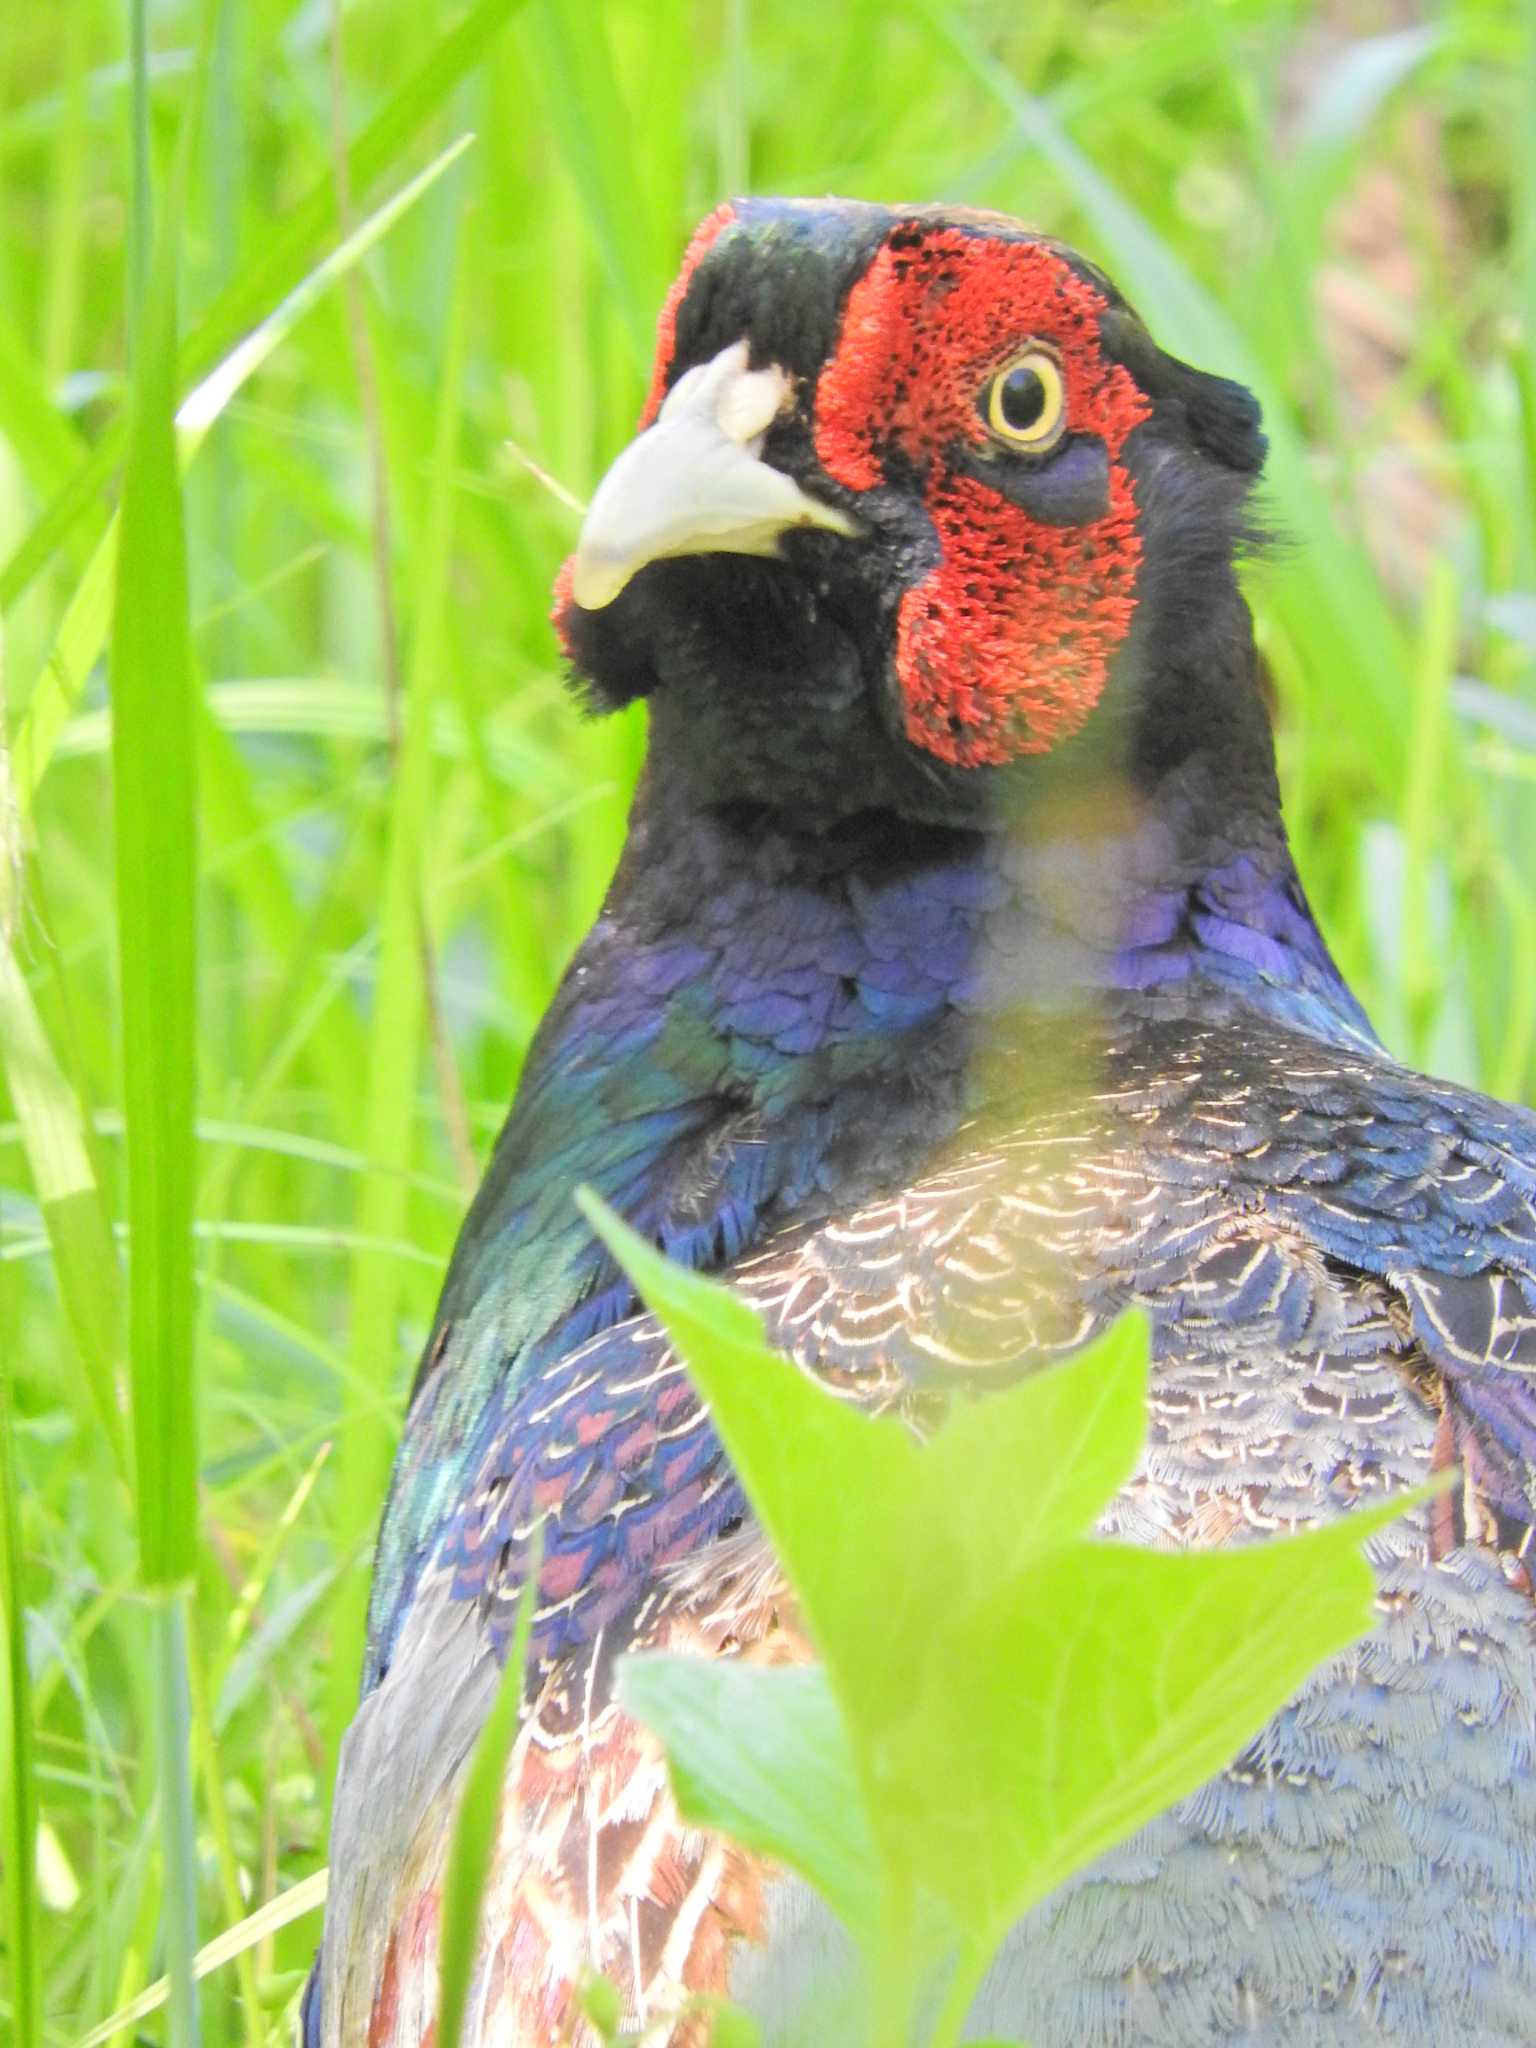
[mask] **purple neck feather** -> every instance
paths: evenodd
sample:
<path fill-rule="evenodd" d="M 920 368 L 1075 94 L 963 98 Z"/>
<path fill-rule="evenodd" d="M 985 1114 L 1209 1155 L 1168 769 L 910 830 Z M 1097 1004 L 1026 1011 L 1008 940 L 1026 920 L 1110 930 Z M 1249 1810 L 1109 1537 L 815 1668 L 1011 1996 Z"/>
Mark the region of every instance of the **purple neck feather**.
<path fill-rule="evenodd" d="M 792 832 L 765 814 L 651 812 L 635 829 L 640 857 L 619 883 L 610 907 L 625 955 L 611 965 L 634 1001 L 679 1001 L 700 1009 L 752 1066 L 753 1050 L 795 1058 L 850 1039 L 883 1038 L 951 1011 L 976 1018 L 1020 1006 L 1057 1010 L 1118 992 L 1131 999 L 1203 980 L 1300 1027 L 1353 1043 L 1374 1043 L 1368 1022 L 1338 973 L 1308 907 L 1277 820 L 1245 846 L 1181 828 L 1167 803 L 1118 820 L 1124 830 L 1033 838 L 1023 833 L 905 828 L 891 820 L 861 819 L 823 835 Z"/>

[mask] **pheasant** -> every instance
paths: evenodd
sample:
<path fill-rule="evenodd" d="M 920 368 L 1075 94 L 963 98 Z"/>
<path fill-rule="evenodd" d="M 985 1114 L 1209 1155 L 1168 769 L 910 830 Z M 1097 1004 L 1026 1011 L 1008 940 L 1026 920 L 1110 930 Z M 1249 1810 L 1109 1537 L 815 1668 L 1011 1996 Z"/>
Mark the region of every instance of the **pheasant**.
<path fill-rule="evenodd" d="M 1536 1116 L 1405 1070 L 1382 1047 L 1321 937 L 1289 852 L 1250 620 L 1236 577 L 1266 446 L 1252 396 L 1163 352 L 1106 276 L 1066 247 L 990 212 L 752 199 L 721 207 L 698 231 L 665 305 L 642 431 L 602 481 L 556 589 L 555 626 L 589 707 L 648 701 L 649 753 L 609 897 L 555 995 L 457 1247 L 415 1384 L 377 1553 L 364 1695 L 338 1773 L 328 1916 L 305 2022 L 325 2048 L 420 2048 L 434 2038 L 439 1882 L 464 1766 L 497 1685 L 536 1528 L 542 1544 L 523 1717 L 505 1785 L 465 2039 L 478 2048 L 593 2042 L 577 1987 L 603 1971 L 647 2044 L 700 2042 L 691 1994 L 729 1995 L 759 2017 L 766 2042 L 816 2039 L 817 2000 L 847 1966 L 838 1926 L 789 1874 L 678 1821 L 657 1744 L 616 1704 L 614 1660 L 640 1646 L 786 1662 L 809 1655 L 794 1609 L 685 1370 L 572 1204 L 584 1183 L 675 1258 L 726 1277 L 761 1313 L 772 1342 L 845 1398 L 899 1410 L 1068 1353 L 1136 1302 L 1155 1333 L 1149 1441 L 1104 1527 L 1148 1545 L 1229 1543 L 1334 1517 L 1455 1463 L 1459 1485 L 1378 1540 L 1379 1622 L 1363 1646 L 1325 1669 L 1227 1771 L 1046 1902 L 1013 1932 L 970 2022 L 1048 2048 L 1529 2043 L 1536 2038 L 1536 1644 L 1528 1555 L 1536 1496 Z"/>

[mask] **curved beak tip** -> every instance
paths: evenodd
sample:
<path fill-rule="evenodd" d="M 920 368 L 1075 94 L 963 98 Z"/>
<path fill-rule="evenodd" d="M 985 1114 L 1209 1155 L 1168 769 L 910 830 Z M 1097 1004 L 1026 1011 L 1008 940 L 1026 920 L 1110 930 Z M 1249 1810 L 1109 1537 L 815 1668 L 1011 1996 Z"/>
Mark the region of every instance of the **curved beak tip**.
<path fill-rule="evenodd" d="M 577 606 L 586 611 L 600 610 L 613 602 L 631 579 L 638 566 L 579 545 L 572 563 L 570 583 L 571 597 Z"/>

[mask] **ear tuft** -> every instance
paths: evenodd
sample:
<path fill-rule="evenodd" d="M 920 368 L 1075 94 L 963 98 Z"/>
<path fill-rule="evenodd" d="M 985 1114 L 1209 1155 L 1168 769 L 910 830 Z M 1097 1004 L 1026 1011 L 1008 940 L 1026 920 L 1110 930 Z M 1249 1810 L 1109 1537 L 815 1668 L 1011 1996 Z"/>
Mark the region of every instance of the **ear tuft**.
<path fill-rule="evenodd" d="M 1262 469 L 1267 449 L 1259 403 L 1245 385 L 1197 368 L 1160 349 L 1132 309 L 1122 303 L 1112 307 L 1101 322 L 1101 335 L 1109 355 L 1124 364 L 1158 408 L 1167 408 L 1175 420 L 1181 413 L 1187 438 L 1200 454 L 1241 476 L 1256 476 Z"/>
<path fill-rule="evenodd" d="M 1191 437 L 1200 451 L 1233 471 L 1255 475 L 1262 469 L 1268 442 L 1262 430 L 1260 404 L 1250 391 L 1238 382 L 1181 365 L 1186 413 Z"/>

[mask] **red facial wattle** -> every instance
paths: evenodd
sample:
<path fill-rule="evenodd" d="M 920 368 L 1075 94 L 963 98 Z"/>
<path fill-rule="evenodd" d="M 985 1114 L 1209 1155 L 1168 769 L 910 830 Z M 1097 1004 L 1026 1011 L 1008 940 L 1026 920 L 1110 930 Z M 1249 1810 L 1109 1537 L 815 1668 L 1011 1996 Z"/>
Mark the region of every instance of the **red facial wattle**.
<path fill-rule="evenodd" d="M 941 759 L 966 768 L 1044 752 L 1081 729 L 1102 694 L 1113 655 L 1130 627 L 1141 548 L 1132 483 L 1120 456 L 1126 439 L 1151 409 L 1126 369 L 1105 357 L 1098 331 L 1107 300 L 1048 246 L 914 222 L 895 229 L 850 292 L 836 352 L 817 381 L 815 448 L 827 474 L 853 491 L 880 486 L 894 454 L 924 479 L 924 498 L 941 547 L 941 561 L 900 603 L 896 655 L 908 738 Z M 1042 341 L 1058 356 L 1065 379 L 1067 435 L 1096 437 L 1108 455 L 1103 513 L 1059 525 L 1036 518 L 988 482 L 953 466 L 954 451 L 969 447 L 984 457 L 994 447 L 977 405 L 988 380 L 1029 341 Z"/>

